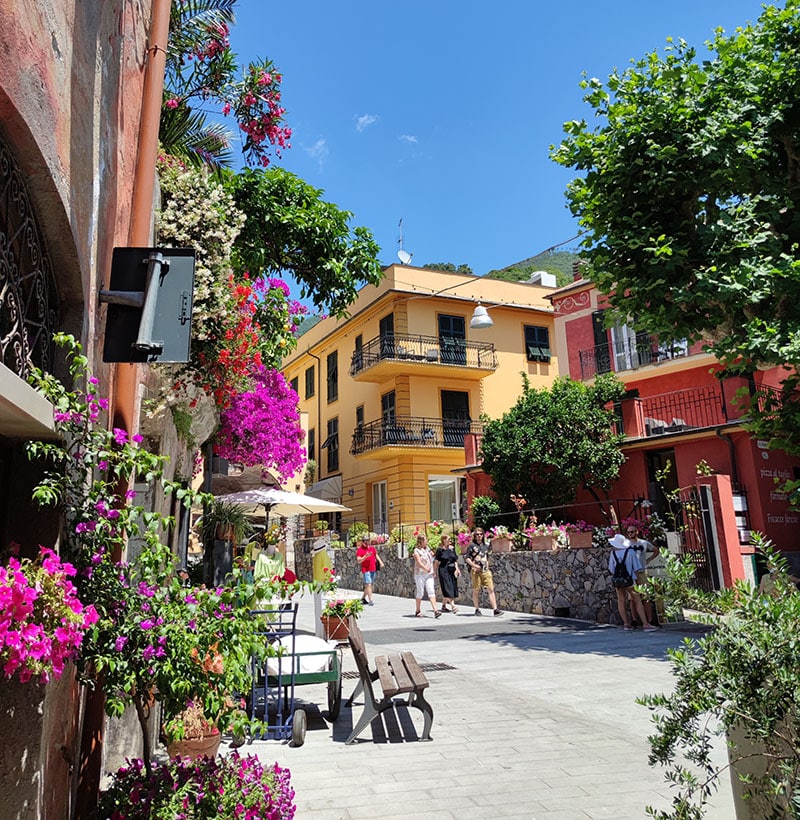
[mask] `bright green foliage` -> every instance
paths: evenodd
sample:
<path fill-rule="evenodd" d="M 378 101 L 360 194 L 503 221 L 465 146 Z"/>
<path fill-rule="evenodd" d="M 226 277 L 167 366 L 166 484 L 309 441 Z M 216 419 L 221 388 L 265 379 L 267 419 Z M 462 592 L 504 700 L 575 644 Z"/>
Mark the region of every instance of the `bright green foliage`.
<path fill-rule="evenodd" d="M 598 125 L 581 120 L 565 123 L 566 138 L 551 153 L 556 162 L 582 173 L 568 186 L 568 203 L 585 231 L 583 256 L 590 262 L 587 273 L 623 317 L 635 319 L 637 327 L 666 339 L 710 339 L 712 353 L 725 365 L 747 373 L 765 365 L 800 364 L 800 0 L 787 0 L 784 10 L 769 5 L 757 22 L 726 36 L 720 29 L 708 46 L 711 56 L 703 62 L 687 43 L 670 41 L 662 57 L 654 51 L 621 72 L 615 70 L 604 83 L 594 78 L 582 82 Z"/>
<path fill-rule="evenodd" d="M 491 476 L 493 488 L 502 506 L 512 508 L 505 501 L 513 494 L 522 495 L 533 508 L 561 506 L 574 500 L 577 489 L 582 485 L 591 491 L 606 490 L 617 476 L 624 459 L 620 447 L 623 436 L 613 432 L 614 412 L 605 406 L 621 398 L 625 387 L 611 374 L 604 374 L 591 386 L 565 378 L 556 379 L 551 389 L 532 390 L 524 377 L 523 393 L 515 405 L 499 420 L 487 422 L 481 447 L 484 470 Z"/>
<path fill-rule="evenodd" d="M 470 513 L 472 517 L 474 526 L 482 528 L 485 532 L 495 526 L 504 523 L 504 518 L 500 515 L 501 511 L 500 506 L 496 500 L 489 496 L 476 496 L 473 500 L 470 509 Z"/>
<path fill-rule="evenodd" d="M 278 274 L 287 271 L 300 283 L 302 298 L 311 297 L 316 307 L 337 316 L 343 316 L 362 284 L 379 284 L 382 274 L 377 257 L 380 250 L 368 228 L 349 226 L 353 214 L 321 199 L 323 192 L 281 168 L 273 168 L 265 171 L 249 169 L 227 180 L 238 209 L 246 214 L 246 222 L 236 241 L 233 259 L 236 269 Z"/>
<path fill-rule="evenodd" d="M 674 577 L 667 590 L 672 604 L 683 602 L 710 612 L 723 613 L 708 621 L 715 627 L 701 640 L 686 639 L 681 649 L 668 650 L 676 683 L 670 695 L 649 695 L 639 700 L 652 709 L 656 732 L 649 739 L 651 745 L 650 764 L 667 766 L 666 780 L 678 787 L 670 813 L 650 809 L 648 813 L 662 820 L 698 820 L 703 817 L 703 804 L 718 787 L 728 788 L 728 768 L 718 768 L 712 756 L 714 736 L 728 736 L 730 756 L 743 783 L 752 818 L 797 818 L 800 805 L 800 642 L 797 637 L 797 624 L 800 617 L 800 593 L 790 581 L 783 561 L 760 536 L 756 541 L 764 549 L 773 570 L 774 588 L 771 594 L 762 594 L 743 582 L 722 593 L 704 594 L 690 588 L 685 572 Z"/>

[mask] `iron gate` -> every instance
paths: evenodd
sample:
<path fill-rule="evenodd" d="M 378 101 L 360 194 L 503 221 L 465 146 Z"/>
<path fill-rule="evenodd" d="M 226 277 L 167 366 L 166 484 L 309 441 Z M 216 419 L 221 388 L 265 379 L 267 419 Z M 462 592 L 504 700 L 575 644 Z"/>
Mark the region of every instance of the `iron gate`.
<path fill-rule="evenodd" d="M 716 555 L 717 551 L 715 542 L 716 534 L 713 511 L 711 488 L 706 486 L 679 489 L 671 513 L 681 540 L 681 551 L 693 563 L 695 570 L 694 585 L 700 589 L 710 592 L 721 588 L 719 567 Z"/>

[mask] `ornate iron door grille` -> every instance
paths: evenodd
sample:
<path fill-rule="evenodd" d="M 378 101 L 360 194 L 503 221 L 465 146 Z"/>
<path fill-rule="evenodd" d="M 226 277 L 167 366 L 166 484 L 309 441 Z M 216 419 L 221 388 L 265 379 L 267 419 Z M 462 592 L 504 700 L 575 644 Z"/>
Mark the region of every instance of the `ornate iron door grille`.
<path fill-rule="evenodd" d="M 53 335 L 58 325 L 59 306 L 58 293 L 49 257 L 46 252 L 41 231 L 33 210 L 23 176 L 6 143 L 0 137 L 0 362 L 24 379 L 28 374 L 32 364 L 49 372 L 53 369 Z"/>

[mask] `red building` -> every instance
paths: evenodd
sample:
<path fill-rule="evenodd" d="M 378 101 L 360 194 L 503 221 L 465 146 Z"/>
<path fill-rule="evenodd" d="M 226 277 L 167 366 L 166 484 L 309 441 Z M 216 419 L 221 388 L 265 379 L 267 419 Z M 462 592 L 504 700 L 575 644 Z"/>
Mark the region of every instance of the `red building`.
<path fill-rule="evenodd" d="M 625 435 L 623 450 L 627 460 L 609 494 L 621 516 L 656 512 L 682 531 L 683 550 L 706 554 L 709 586 L 726 586 L 736 577 L 749 576 L 752 567 L 750 531 L 762 532 L 800 564 L 800 514 L 789 509 L 787 498 L 779 489 L 783 480 L 800 477 L 800 462 L 755 440 L 741 425 L 747 417 L 751 387 L 777 386 L 781 371 L 777 368 L 757 373 L 753 385 L 743 378 L 719 378 L 720 366 L 698 344 L 664 343 L 629 326 L 605 327 L 606 301 L 588 280 L 579 278 L 549 295 L 555 312 L 555 345 L 564 376 L 590 383 L 599 373 L 614 372 L 628 390 L 618 409 L 618 427 Z M 487 493 L 490 483 L 477 466 L 477 441 L 468 442 L 466 458 L 469 496 Z M 596 524 L 604 523 L 601 512 L 590 493 L 580 492 L 576 504 L 568 513 Z"/>

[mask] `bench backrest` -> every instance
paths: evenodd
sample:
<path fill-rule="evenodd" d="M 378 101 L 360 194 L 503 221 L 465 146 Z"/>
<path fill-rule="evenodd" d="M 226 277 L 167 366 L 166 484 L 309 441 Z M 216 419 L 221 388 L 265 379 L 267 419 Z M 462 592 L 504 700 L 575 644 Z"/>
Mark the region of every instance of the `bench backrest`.
<path fill-rule="evenodd" d="M 369 663 L 366 648 L 362 634 L 357 622 L 357 618 L 351 615 L 348 620 L 349 632 L 348 639 L 358 670 L 362 684 L 371 697 L 374 699 L 372 688 L 372 675 L 369 669 Z"/>

